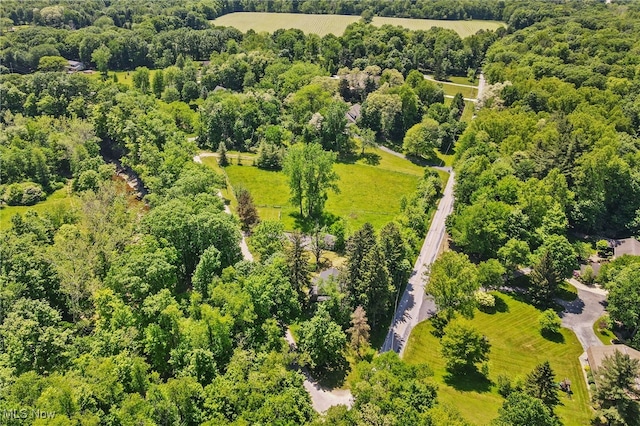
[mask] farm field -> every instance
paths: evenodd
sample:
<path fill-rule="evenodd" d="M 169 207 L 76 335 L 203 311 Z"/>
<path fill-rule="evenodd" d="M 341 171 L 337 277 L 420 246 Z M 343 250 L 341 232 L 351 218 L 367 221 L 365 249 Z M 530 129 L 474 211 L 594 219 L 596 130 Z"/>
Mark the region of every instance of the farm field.
<path fill-rule="evenodd" d="M 73 198 L 69 195 L 67 186 L 55 191 L 44 200 L 32 206 L 7 206 L 1 209 L 0 210 L 0 230 L 5 230 L 11 227 L 11 217 L 17 214 L 21 214 L 23 215 L 29 211 L 35 211 L 41 215 L 49 212 L 53 214 L 58 210 L 70 207 L 73 205 Z"/>
<path fill-rule="evenodd" d="M 361 16 L 304 14 L 282 13 L 246 12 L 237 12 L 224 15 L 212 21 L 212 23 L 218 26 L 229 26 L 234 27 L 244 32 L 252 29 L 257 32 L 273 32 L 279 29 L 299 29 L 307 33 L 313 33 L 322 36 L 329 34 L 333 34 L 337 36 L 343 34 L 348 25 L 359 20 Z"/>
<path fill-rule="evenodd" d="M 388 25 L 401 26 L 411 30 L 427 30 L 434 26 L 454 30 L 463 38 L 474 34 L 481 29 L 490 30 L 495 30 L 500 27 L 504 27 L 505 23 L 494 21 L 472 20 L 442 20 L 420 19 L 402 18 L 380 17 L 373 17 L 372 24 L 377 26 Z"/>
<path fill-rule="evenodd" d="M 224 15 L 212 21 L 213 24 L 220 26 L 232 26 L 244 32 L 251 29 L 257 32 L 272 32 L 281 28 L 287 29 L 296 28 L 308 33 L 313 33 L 322 36 L 327 34 L 342 35 L 349 24 L 359 21 L 361 16 L 347 15 L 330 15 L 256 12 L 237 12 Z M 399 18 L 373 17 L 372 24 L 377 26 L 388 25 L 402 26 L 412 30 L 427 30 L 434 26 L 451 29 L 457 32 L 463 38 L 476 33 L 480 29 L 494 30 L 505 25 L 501 22 L 476 20 L 464 21 L 457 21 Z"/>
<path fill-rule="evenodd" d="M 346 218 L 352 230 L 360 228 L 365 222 L 371 222 L 377 230 L 396 216 L 400 210 L 400 201 L 403 195 L 408 195 L 414 191 L 419 179 L 424 172 L 423 168 L 408 161 L 376 149 L 367 151 L 378 159 L 376 165 L 367 164 L 364 159 L 360 159 L 353 164 L 338 163 L 333 167 L 340 177 L 338 184 L 341 190 L 339 194 L 329 193 L 325 211 L 329 214 Z M 251 192 L 261 218 L 267 220 L 282 220 L 286 229 L 294 229 L 297 209 L 289 203 L 289 190 L 286 176 L 281 172 L 267 171 L 250 166 L 248 160 L 242 165 L 237 165 L 234 156 L 229 156 L 232 165 L 227 166 L 224 170 L 232 187 L 245 187 Z M 203 162 L 219 172 L 221 171 L 214 157 L 204 157 Z M 229 188 L 222 195 L 231 200 L 231 207 L 235 208 L 235 200 Z M 440 173 L 444 182 L 447 178 L 447 173 Z M 372 184 L 377 189 L 372 191 Z"/>
<path fill-rule="evenodd" d="M 473 320 L 457 319 L 453 320 L 470 323 L 489 339 L 491 350 L 489 357 L 489 375 L 490 383 L 480 378 L 468 377 L 464 379 L 446 379 L 445 361 L 441 355 L 440 341 L 432 334 L 433 328 L 431 321 L 426 321 L 418 325 L 412 332 L 403 359 L 410 363 L 426 363 L 433 369 L 439 386 L 438 397 L 441 401 L 455 406 L 466 419 L 478 424 L 488 424 L 496 417 L 504 398 L 498 394 L 495 385 L 498 375 L 506 373 L 512 380 L 518 377 L 523 378 L 538 364 L 548 360 L 555 373 L 558 382 L 566 378 L 571 379 L 573 394 L 571 400 L 561 392 L 561 405 L 555 410 L 566 425 L 580 425 L 589 424 L 590 415 L 589 400 L 586 386 L 578 359 L 583 350 L 574 333 L 567 329 L 562 328 L 562 338 L 551 342 L 540 335 L 537 325 L 540 312 L 532 306 L 516 300 L 507 294 L 493 293 L 496 297 L 497 309 L 495 313 L 489 314 L 477 311 Z"/>

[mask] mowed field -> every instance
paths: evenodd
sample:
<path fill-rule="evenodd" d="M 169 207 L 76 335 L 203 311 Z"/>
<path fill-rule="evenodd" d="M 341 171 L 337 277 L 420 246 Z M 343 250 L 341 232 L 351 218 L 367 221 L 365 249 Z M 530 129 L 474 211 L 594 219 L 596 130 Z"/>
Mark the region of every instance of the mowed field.
<path fill-rule="evenodd" d="M 4 230 L 8 229 L 12 226 L 11 221 L 11 217 L 17 214 L 25 214 L 29 211 L 34 211 L 41 215 L 48 213 L 56 215 L 56 213 L 73 207 L 75 199 L 69 195 L 69 191 L 67 187 L 64 187 L 55 191 L 44 200 L 32 206 L 7 206 L 1 209 L 0 210 L 0 230 Z"/>
<path fill-rule="evenodd" d="M 323 36 L 327 34 L 342 35 L 349 24 L 359 21 L 361 16 L 347 15 L 330 15 L 256 12 L 237 12 L 221 16 L 211 22 L 219 26 L 231 26 L 245 32 L 251 29 L 257 32 L 273 32 L 278 29 L 289 29 L 296 28 L 308 33 L 313 33 Z M 469 21 L 417 19 L 401 18 L 373 17 L 372 24 L 377 26 L 388 25 L 402 26 L 411 30 L 427 30 L 435 26 L 454 30 L 463 38 L 473 34 L 482 29 L 493 30 L 505 25 L 501 22 L 493 21 L 469 20 Z"/>
<path fill-rule="evenodd" d="M 489 382 L 478 377 L 447 378 L 444 359 L 442 358 L 440 340 L 432 334 L 433 326 L 431 321 L 422 322 L 415 328 L 410 336 L 403 359 L 410 363 L 426 363 L 433 369 L 439 386 L 438 395 L 439 400 L 455 406 L 466 419 L 478 425 L 488 424 L 496 418 L 504 398 L 498 394 L 495 384 L 499 375 L 504 374 L 512 379 L 523 378 L 538 364 L 548 360 L 555 373 L 556 383 L 568 377 L 572 384 L 573 395 L 570 399 L 561 391 L 561 405 L 557 407 L 556 412 L 566 425 L 588 425 L 591 414 L 587 389 L 578 357 L 582 354 L 583 350 L 574 333 L 568 329 L 562 328 L 562 337 L 551 341 L 541 336 L 538 330 L 538 318 L 541 312 L 530 305 L 516 300 L 507 294 L 493 293 L 496 297 L 497 312 L 490 314 L 477 311 L 472 321 L 458 318 L 453 321 L 470 324 L 487 337 L 491 345 L 491 351 L 489 355 Z"/>
<path fill-rule="evenodd" d="M 337 163 L 334 168 L 340 178 L 338 184 L 340 188 L 339 195 L 330 191 L 325 209 L 326 213 L 347 219 L 350 228 L 355 231 L 368 221 L 377 229 L 393 219 L 400 211 L 400 201 L 403 195 L 408 195 L 415 191 L 419 180 L 424 172 L 423 168 L 408 161 L 394 156 L 380 150 L 367 150 L 369 155 L 375 157 L 377 163 L 373 165 L 360 158 L 355 164 Z M 251 166 L 249 161 L 243 161 L 243 165 L 238 165 L 235 156 L 228 156 L 231 164 L 224 169 L 232 188 L 244 187 L 250 191 L 262 220 L 281 220 L 287 230 L 295 229 L 297 206 L 293 206 L 289 201 L 289 190 L 287 178 L 282 172 L 268 171 Z M 214 157 L 205 157 L 202 162 L 220 172 Z M 225 198 L 230 199 L 232 210 L 236 204 L 232 191 L 222 191 Z M 442 179 L 446 182 L 447 174 L 441 173 Z"/>
<path fill-rule="evenodd" d="M 296 14 L 290 13 L 237 12 L 221 16 L 211 22 L 218 26 L 227 26 L 234 27 L 244 32 L 252 29 L 257 32 L 267 32 L 271 33 L 279 29 L 299 29 L 306 33 L 313 33 L 322 36 L 329 34 L 339 35 L 343 34 L 347 26 L 359 20 L 361 16 L 334 15 Z"/>

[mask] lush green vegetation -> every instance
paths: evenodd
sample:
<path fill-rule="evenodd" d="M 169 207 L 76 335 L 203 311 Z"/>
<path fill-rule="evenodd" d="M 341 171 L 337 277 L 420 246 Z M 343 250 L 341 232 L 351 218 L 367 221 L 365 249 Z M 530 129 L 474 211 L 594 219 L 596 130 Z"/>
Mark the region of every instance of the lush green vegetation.
<path fill-rule="evenodd" d="M 8 0 L 0 3 L 0 99 L 0 194 L 2 230 L 0 249 L 0 411 L 31 407 L 58 412 L 58 422 L 67 424 L 363 424 L 464 424 L 454 405 L 471 421 L 507 423 L 524 415 L 533 423 L 554 424 L 553 410 L 568 424 L 588 422 L 587 396 L 576 357 L 582 351 L 572 333 L 558 329 L 554 298 L 576 298 L 565 282 L 587 251 L 579 235 L 626 236 L 640 231 L 637 54 L 640 8 L 637 4 L 480 0 L 284 2 L 197 0 L 49 2 Z M 417 328 L 406 351 L 408 363 L 391 354 L 377 356 L 375 350 L 389 323 L 396 295 L 405 285 L 447 176 L 426 165 L 453 165 L 457 175 L 455 211 L 446 224 L 455 249 L 434 263 L 428 286 L 443 314 Z M 609 291 L 608 309 L 625 342 L 637 347 L 640 341 L 640 269 L 631 255 L 604 265 L 598 279 Z M 231 12 L 281 12 L 322 22 L 321 14 L 346 15 L 355 21 L 336 37 L 280 28 L 271 34 L 210 25 L 210 21 Z M 635 366 L 617 358 L 605 369 L 606 386 L 595 395 L 600 425 L 615 415 L 634 419 L 638 404 L 614 393 L 628 386 Z M 338 383 L 348 374 L 355 405 L 316 415 L 294 364 L 308 366 L 316 376 Z M 476 20 L 506 22 L 505 27 L 463 36 L 447 28 L 411 29 L 374 23 L 377 17 L 412 19 L 427 16 L 472 26 Z M 340 259 L 340 274 L 319 284 L 323 302 L 313 303 L 311 271 L 322 267 L 325 258 Z M 463 101 L 478 89 L 454 86 L 474 79 L 482 68 L 489 84 L 475 106 Z M 574 398 L 556 407 L 554 380 L 572 379 Z M 64 72 L 69 59 L 99 70 L 94 75 Z M 524 283 L 516 299 L 484 290 Z M 247 232 L 255 261 L 242 259 L 241 230 Z M 299 350 L 290 352 L 283 337 L 294 323 Z M 116 171 L 135 185 L 138 201 L 114 177 Z M 384 153 L 379 144 L 403 151 L 411 160 Z M 195 165 L 194 154 L 203 150 L 218 154 Z M 218 191 L 231 202 L 231 215 L 225 213 Z M 470 316 L 479 305 L 474 322 L 457 316 Z M 525 266 L 532 273 L 514 279 Z M 423 78 L 433 74 L 443 85 Z"/>
<path fill-rule="evenodd" d="M 478 424 L 486 424 L 496 417 L 503 400 L 496 388 L 498 376 L 502 374 L 514 379 L 518 377 L 522 378 L 539 363 L 548 360 L 554 370 L 559 381 L 566 377 L 571 380 L 573 393 L 571 399 L 563 395 L 556 411 L 567 425 L 582 425 L 588 423 L 591 416 L 586 386 L 578 359 L 583 350 L 573 332 L 563 328 L 561 334 L 562 338 L 554 341 L 542 337 L 536 326 L 541 311 L 504 293 L 493 293 L 496 298 L 495 312 L 489 313 L 477 311 L 473 320 L 455 319 L 454 323 L 471 324 L 487 337 L 491 345 L 489 356 L 489 380 L 479 375 L 449 379 L 445 367 L 445 359 L 441 356 L 439 339 L 433 335 L 434 327 L 431 321 L 423 322 L 416 327 L 411 335 L 403 359 L 411 364 L 427 363 L 434 371 L 434 377 L 439 386 L 439 396 L 443 402 L 451 404 L 458 408 L 465 418 Z"/>
<path fill-rule="evenodd" d="M 349 229 L 355 230 L 367 222 L 372 223 L 377 230 L 392 219 L 400 212 L 400 200 L 414 191 L 420 177 L 423 173 L 423 169 L 408 161 L 379 150 L 370 150 L 369 155 L 381 157 L 378 165 L 367 164 L 367 159 L 360 159 L 354 164 L 336 164 L 335 169 L 340 178 L 340 194 L 329 194 L 326 209 L 328 214 L 348 219 Z M 295 229 L 297 209 L 289 203 L 289 192 L 286 176 L 280 172 L 262 170 L 256 167 L 231 165 L 224 169 L 232 186 L 247 188 L 253 196 L 261 218 L 268 220 L 282 220 L 286 229 Z M 376 191 L 371 191 L 371 182 L 376 182 Z M 213 164 L 216 160 L 209 157 L 206 164 Z"/>
<path fill-rule="evenodd" d="M 72 211 L 75 203 L 73 199 L 69 194 L 69 189 L 65 187 L 55 191 L 44 200 L 32 206 L 6 206 L 0 209 L 0 230 L 6 231 L 7 229 L 11 227 L 11 218 L 17 214 L 23 215 L 30 211 L 37 212 L 40 216 L 55 215 L 60 212 Z"/>

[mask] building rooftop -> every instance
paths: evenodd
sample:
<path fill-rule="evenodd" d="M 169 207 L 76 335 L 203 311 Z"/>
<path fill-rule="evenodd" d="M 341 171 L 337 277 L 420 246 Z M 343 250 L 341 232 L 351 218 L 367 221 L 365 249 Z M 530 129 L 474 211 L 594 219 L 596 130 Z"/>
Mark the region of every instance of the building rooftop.
<path fill-rule="evenodd" d="M 619 257 L 628 254 L 626 255 L 640 256 L 640 242 L 635 238 L 628 238 L 624 239 L 614 239 L 609 241 L 614 251 L 614 256 Z"/>
<path fill-rule="evenodd" d="M 636 359 L 640 361 L 640 352 L 632 348 L 625 345 L 610 345 L 608 346 L 593 346 L 588 348 L 587 353 L 588 361 L 593 374 L 594 379 L 596 380 L 596 385 L 599 376 L 597 373 L 606 357 L 610 357 L 614 355 L 616 351 L 620 352 L 627 355 L 632 359 Z M 640 377 L 636 377 L 636 385 L 640 390 Z"/>

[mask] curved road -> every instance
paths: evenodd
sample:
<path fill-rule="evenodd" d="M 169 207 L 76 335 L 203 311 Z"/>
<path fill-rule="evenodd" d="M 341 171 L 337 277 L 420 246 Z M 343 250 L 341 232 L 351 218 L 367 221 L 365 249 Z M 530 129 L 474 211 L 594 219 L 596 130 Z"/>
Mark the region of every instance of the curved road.
<path fill-rule="evenodd" d="M 606 298 L 607 292 L 602 289 L 587 286 L 574 279 L 567 280 L 578 290 L 578 297 L 573 301 L 569 302 L 559 300 L 558 302 L 566 309 L 561 313 L 562 325 L 574 331 L 585 351 L 592 346 L 604 346 L 593 330 L 593 325 L 597 319 L 601 317 L 605 312 Z"/>
<path fill-rule="evenodd" d="M 445 170 L 450 172 L 450 176 L 426 237 L 417 260 L 402 297 L 398 303 L 395 314 L 381 351 L 384 352 L 392 350 L 402 355 L 404 351 L 409 336 L 413 328 L 420 322 L 433 316 L 436 312 L 435 302 L 425 294 L 425 273 L 437 257 L 445 235 L 445 220 L 453 210 L 454 196 L 453 192 L 455 176 L 451 167 Z"/>

